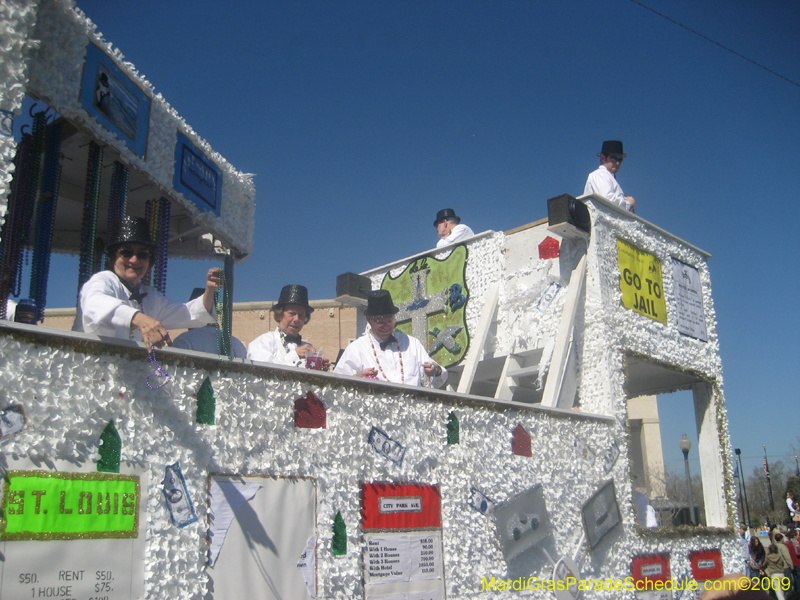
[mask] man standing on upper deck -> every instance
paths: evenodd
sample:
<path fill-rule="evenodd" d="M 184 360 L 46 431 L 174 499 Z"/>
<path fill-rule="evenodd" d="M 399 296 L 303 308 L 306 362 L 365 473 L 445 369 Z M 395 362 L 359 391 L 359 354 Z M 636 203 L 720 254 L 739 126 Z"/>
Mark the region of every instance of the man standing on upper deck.
<path fill-rule="evenodd" d="M 474 235 L 473 230 L 467 226 L 460 224 L 461 219 L 458 217 L 453 209 L 447 208 L 439 211 L 434 222 L 434 227 L 436 227 L 440 239 L 437 244 L 437 247 L 448 245 Z"/>
<path fill-rule="evenodd" d="M 351 375 L 410 385 L 422 385 L 424 378 L 429 378 L 433 387 L 438 387 L 444 384 L 447 378 L 447 371 L 430 358 L 422 344 L 415 338 L 395 329 L 395 314 L 400 311 L 393 303 L 390 292 L 386 290 L 375 290 L 368 293 L 368 306 L 364 313 L 368 323 L 367 331 L 347 347 L 337 363 L 334 372 L 346 375 Z"/>
<path fill-rule="evenodd" d="M 589 174 L 585 185 L 584 194 L 598 194 L 613 203 L 632 212 L 635 212 L 635 201 L 633 197 L 624 196 L 623 192 L 616 180 L 616 174 L 620 169 L 622 161 L 627 156 L 623 152 L 623 142 L 615 140 L 608 140 L 603 142 L 600 155 L 601 164 L 598 169 Z"/>

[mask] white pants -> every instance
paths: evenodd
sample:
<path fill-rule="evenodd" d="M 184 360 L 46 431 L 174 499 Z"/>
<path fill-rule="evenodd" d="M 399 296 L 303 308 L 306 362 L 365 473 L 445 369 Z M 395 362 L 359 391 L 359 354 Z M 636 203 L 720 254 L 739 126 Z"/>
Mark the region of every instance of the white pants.
<path fill-rule="evenodd" d="M 784 577 L 783 573 L 776 573 L 771 575 L 771 580 L 773 589 L 778 599 L 779 600 L 785 600 L 784 591 L 781 586 L 781 582 Z"/>

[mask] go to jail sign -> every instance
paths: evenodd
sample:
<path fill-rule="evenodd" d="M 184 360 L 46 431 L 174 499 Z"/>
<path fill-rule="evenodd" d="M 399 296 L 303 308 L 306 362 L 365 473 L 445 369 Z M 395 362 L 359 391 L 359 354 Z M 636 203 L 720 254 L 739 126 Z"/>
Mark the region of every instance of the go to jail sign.
<path fill-rule="evenodd" d="M 618 260 L 620 272 L 620 288 L 622 295 L 622 305 L 626 308 L 632 310 L 656 320 L 666 325 L 667 319 L 666 302 L 664 296 L 661 262 L 653 255 L 640 250 L 627 242 L 617 238 Z"/>

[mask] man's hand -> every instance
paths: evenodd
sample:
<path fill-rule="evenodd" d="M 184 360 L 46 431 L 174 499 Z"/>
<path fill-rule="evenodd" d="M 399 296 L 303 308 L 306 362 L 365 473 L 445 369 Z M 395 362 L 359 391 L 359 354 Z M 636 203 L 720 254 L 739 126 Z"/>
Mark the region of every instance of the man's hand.
<path fill-rule="evenodd" d="M 161 322 L 148 316 L 141 312 L 136 312 L 131 322 L 131 328 L 139 329 L 148 352 L 152 351 L 153 346 L 160 348 L 165 345 L 172 346 L 172 342 L 167 331 L 164 327 Z"/>
<path fill-rule="evenodd" d="M 305 358 L 316 353 L 316 349 L 312 345 L 308 343 L 304 343 L 304 344 L 296 348 L 295 351 L 300 358 Z"/>
<path fill-rule="evenodd" d="M 635 205 L 636 203 L 634 198 L 630 196 L 628 196 L 624 199 L 630 203 L 630 212 L 636 213 L 635 212 Z"/>
<path fill-rule="evenodd" d="M 221 269 L 215 267 L 210 269 L 207 274 L 206 289 L 203 296 L 203 304 L 209 314 L 212 314 L 214 306 L 214 293 L 216 288 L 220 287 L 221 279 L 220 272 L 221 274 Z"/>
<path fill-rule="evenodd" d="M 438 376 L 442 374 L 442 368 L 438 364 L 434 363 L 423 363 L 424 372 L 428 377 Z"/>
<path fill-rule="evenodd" d="M 373 368 L 366 368 L 356 373 L 354 376 L 359 377 L 376 377 L 377 375 L 377 369 Z"/>

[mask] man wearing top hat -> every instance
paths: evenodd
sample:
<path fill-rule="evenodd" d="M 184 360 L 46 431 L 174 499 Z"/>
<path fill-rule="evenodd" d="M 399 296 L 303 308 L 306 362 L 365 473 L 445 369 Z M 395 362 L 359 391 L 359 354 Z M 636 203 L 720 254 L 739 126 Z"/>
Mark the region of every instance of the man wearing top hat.
<path fill-rule="evenodd" d="M 278 324 L 276 329 L 260 336 L 254 340 L 248 345 L 247 358 L 256 361 L 299 367 L 306 367 L 306 357 L 315 355 L 317 351 L 310 343 L 302 341 L 300 333 L 304 326 L 309 320 L 314 309 L 309 305 L 307 288 L 301 285 L 288 285 L 283 287 L 280 293 L 279 300 L 272 308 L 274 317 Z M 326 371 L 329 366 L 329 360 L 323 358 L 323 367 Z"/>
<path fill-rule="evenodd" d="M 214 291 L 219 282 L 218 268 L 208 270 L 206 286 L 202 296 L 185 304 L 169 300 L 156 289 L 140 283 L 155 261 L 156 246 L 151 240 L 148 222 L 142 218 L 128 216 L 121 219 L 112 226 L 106 249 L 108 268 L 92 276 L 81 288 L 80 299 L 73 330 L 105 336 L 144 342 L 149 351 L 154 346 L 171 345 L 168 329 L 197 327 L 217 321 L 214 310 Z"/>
<path fill-rule="evenodd" d="M 616 180 L 616 174 L 620 169 L 622 161 L 627 156 L 623 152 L 623 142 L 615 140 L 608 140 L 603 142 L 601 151 L 599 155 L 601 164 L 598 169 L 589 174 L 585 185 L 584 194 L 598 194 L 613 203 L 632 212 L 635 212 L 635 201 L 633 197 L 624 196 L 623 192 Z"/>
<path fill-rule="evenodd" d="M 430 358 L 424 347 L 417 339 L 395 330 L 395 314 L 400 311 L 393 303 L 390 293 L 386 290 L 369 291 L 367 308 L 364 314 L 368 323 L 366 332 L 347 347 L 336 365 L 334 371 L 341 374 L 372 378 L 411 385 L 421 385 L 426 375 L 436 387 L 442 386 L 447 380 L 447 371 Z"/>
<path fill-rule="evenodd" d="M 474 232 L 467 226 L 460 223 L 461 219 L 456 214 L 454 210 L 450 208 L 446 208 L 439 211 L 434 222 L 434 226 L 440 239 L 437 244 L 437 247 L 445 246 L 474 235 Z"/>

